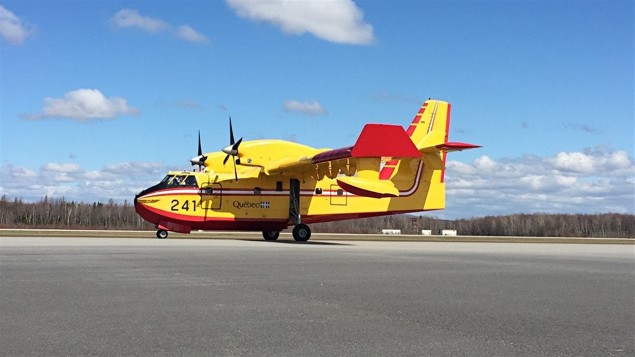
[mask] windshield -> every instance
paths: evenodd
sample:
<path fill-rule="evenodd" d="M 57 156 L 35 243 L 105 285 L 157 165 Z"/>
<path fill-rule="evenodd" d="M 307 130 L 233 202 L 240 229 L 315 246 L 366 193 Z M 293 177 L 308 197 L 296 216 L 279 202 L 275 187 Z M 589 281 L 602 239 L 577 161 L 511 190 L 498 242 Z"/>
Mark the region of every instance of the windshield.
<path fill-rule="evenodd" d="M 165 184 L 169 187 L 172 186 L 187 186 L 198 187 L 196 179 L 194 175 L 167 175 L 160 183 Z"/>

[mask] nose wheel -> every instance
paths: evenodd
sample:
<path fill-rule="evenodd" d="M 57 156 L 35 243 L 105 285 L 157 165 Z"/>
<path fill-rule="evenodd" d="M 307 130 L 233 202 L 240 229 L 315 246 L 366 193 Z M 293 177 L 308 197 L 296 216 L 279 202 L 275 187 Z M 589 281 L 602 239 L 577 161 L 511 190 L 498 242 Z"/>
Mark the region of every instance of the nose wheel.
<path fill-rule="evenodd" d="M 156 231 L 156 234 L 157 238 L 162 239 L 166 239 L 168 235 L 168 232 L 166 230 L 160 229 Z"/>
<path fill-rule="evenodd" d="M 278 239 L 280 232 L 278 231 L 263 231 L 263 236 L 265 240 L 270 241 L 274 241 Z"/>
<path fill-rule="evenodd" d="M 303 242 L 308 241 L 311 235 L 311 231 L 309 227 L 307 225 L 303 224 L 298 224 L 294 226 L 292 233 L 294 240 L 299 242 Z"/>

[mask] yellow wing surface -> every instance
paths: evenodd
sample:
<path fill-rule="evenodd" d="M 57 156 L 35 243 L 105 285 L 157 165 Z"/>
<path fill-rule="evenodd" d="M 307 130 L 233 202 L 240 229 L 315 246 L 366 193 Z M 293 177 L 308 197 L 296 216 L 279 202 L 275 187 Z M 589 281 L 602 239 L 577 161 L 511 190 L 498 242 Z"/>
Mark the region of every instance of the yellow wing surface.
<path fill-rule="evenodd" d="M 443 184 L 446 153 L 480 147 L 476 145 L 448 141 L 451 105 L 446 102 L 435 100 L 428 100 L 421 107 L 406 130 L 399 125 L 377 124 L 366 124 L 354 145 L 337 149 L 316 149 L 305 145 L 279 140 L 256 140 L 243 142 L 236 154 L 236 171 L 223 159 L 225 153 L 206 153 L 205 167 L 212 183 L 236 182 L 267 177 L 308 177 L 319 182 L 326 178 L 333 180 L 343 189 L 354 195 L 376 198 L 410 196 L 414 181 L 425 180 L 430 186 L 430 191 L 444 192 L 444 187 L 436 187 L 437 183 Z M 442 201 L 437 206 L 443 205 Z"/>
<path fill-rule="evenodd" d="M 451 105 L 446 102 L 435 100 L 428 100 L 422 106 L 406 130 L 397 125 L 379 124 L 369 124 L 365 125 L 355 144 L 351 146 L 337 149 L 316 149 L 308 146 L 281 140 L 257 140 L 242 143 L 238 157 L 237 176 L 238 180 L 256 178 L 260 175 L 273 176 L 291 176 L 301 174 L 308 175 L 318 180 L 325 178 L 336 179 L 340 186 L 349 192 L 359 195 L 378 198 L 399 196 L 399 181 L 407 181 L 406 186 L 411 184 L 414 171 L 410 169 L 400 171 L 399 167 L 411 162 L 420 160 L 430 170 L 444 170 L 445 154 L 451 151 L 457 151 L 480 147 L 476 145 L 448 141 Z M 229 166 L 217 164 L 222 161 L 213 156 L 221 157 L 223 153 L 211 154 L 207 162 L 216 164 L 207 165 L 207 171 L 215 177 L 215 182 L 220 182 L 237 180 Z"/>

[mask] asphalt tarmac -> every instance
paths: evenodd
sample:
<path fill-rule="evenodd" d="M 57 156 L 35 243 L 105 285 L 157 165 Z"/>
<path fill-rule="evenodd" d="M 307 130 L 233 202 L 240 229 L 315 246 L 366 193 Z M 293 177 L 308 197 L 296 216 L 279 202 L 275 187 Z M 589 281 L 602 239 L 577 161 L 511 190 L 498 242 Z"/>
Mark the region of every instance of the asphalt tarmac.
<path fill-rule="evenodd" d="M 394 242 L 337 242 L 319 241 L 306 243 L 229 240 L 177 240 L 98 238 L 22 238 L 2 237 L 0 241 L 0 351 L 3 356 L 532 356 L 635 356 L 635 245 Z"/>

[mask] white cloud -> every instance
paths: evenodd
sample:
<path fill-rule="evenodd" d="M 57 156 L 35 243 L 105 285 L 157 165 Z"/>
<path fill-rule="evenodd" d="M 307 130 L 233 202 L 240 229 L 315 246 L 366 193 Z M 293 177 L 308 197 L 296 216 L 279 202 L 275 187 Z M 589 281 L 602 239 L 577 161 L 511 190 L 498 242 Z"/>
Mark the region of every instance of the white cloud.
<path fill-rule="evenodd" d="M 70 173 L 79 172 L 80 170 L 80 166 L 79 164 L 71 163 L 48 163 L 44 165 L 43 165 L 41 169 L 41 170 L 46 172 L 63 173 Z"/>
<path fill-rule="evenodd" d="M 548 160 L 552 165 L 558 169 L 575 172 L 590 173 L 600 169 L 613 171 L 623 169 L 628 169 L 632 164 L 625 151 L 616 151 L 603 155 L 599 155 L 594 152 L 575 152 L 571 153 L 561 152 L 557 154 L 555 158 Z"/>
<path fill-rule="evenodd" d="M 12 44 L 17 45 L 21 45 L 27 38 L 35 33 L 35 27 L 26 23 L 12 12 L 0 4 L 0 36 Z"/>
<path fill-rule="evenodd" d="M 176 27 L 175 32 L 176 36 L 181 39 L 191 42 L 195 43 L 204 44 L 210 43 L 210 40 L 205 36 L 195 30 L 191 27 L 186 25 L 183 25 Z"/>
<path fill-rule="evenodd" d="M 137 109 L 129 106 L 124 98 L 114 97 L 106 98 L 98 89 L 79 89 L 65 93 L 64 98 L 52 98 L 48 97 L 44 99 L 44 106 L 41 114 L 25 115 L 22 118 L 29 119 L 60 118 L 64 118 L 82 121 L 88 121 L 96 119 L 110 119 L 122 115 L 137 115 L 141 112 Z"/>
<path fill-rule="evenodd" d="M 526 156 L 518 158 L 495 159 L 483 156 L 471 163 L 448 160 L 445 178 L 446 186 L 446 209 L 442 211 L 432 211 L 431 215 L 450 218 L 542 212 L 549 213 L 587 213 L 610 212 L 635 214 L 635 162 L 622 151 L 599 150 L 595 149 L 583 151 L 595 165 L 590 172 L 574 172 L 554 166 L 552 162 L 558 156 L 548 157 Z M 172 168 L 157 162 L 123 162 L 110 164 L 96 170 L 86 170 L 76 163 L 48 163 L 35 170 L 25 167 L 6 164 L 0 166 L 0 194 L 5 194 L 11 198 L 19 197 L 31 201 L 37 201 L 45 195 L 50 197 L 63 196 L 68 200 L 90 202 L 97 201 L 106 202 L 110 199 L 120 202 L 131 201 L 136 193 L 160 181 L 165 173 Z M 614 157 L 625 158 L 626 162 L 618 160 L 622 168 L 618 170 L 606 169 L 615 166 Z M 484 161 L 496 169 L 490 170 L 481 169 Z M 461 153 L 454 153 L 449 158 L 459 157 Z"/>
<path fill-rule="evenodd" d="M 170 26 L 160 19 L 139 15 L 138 11 L 134 9 L 122 9 L 115 14 L 110 20 L 111 24 L 118 28 L 138 28 L 148 32 L 156 33 L 166 29 Z"/>
<path fill-rule="evenodd" d="M 293 100 L 287 100 L 283 105 L 283 109 L 287 112 L 295 112 L 313 116 L 320 115 L 324 115 L 328 114 L 326 110 L 319 102 L 313 101 L 301 102 Z"/>
<path fill-rule="evenodd" d="M 482 156 L 475 161 L 475 168 L 479 170 L 492 170 L 495 168 L 496 164 L 494 161 L 487 156 Z"/>
<path fill-rule="evenodd" d="M 208 44 L 212 42 L 205 36 L 188 25 L 174 26 L 160 19 L 147 16 L 140 15 L 136 9 L 122 9 L 115 14 L 110 20 L 110 22 L 114 27 L 122 29 L 125 28 L 137 28 L 152 33 L 159 33 L 165 31 L 172 33 L 177 38 L 190 42 L 201 44 Z"/>
<path fill-rule="evenodd" d="M 125 163 L 110 164 L 105 166 L 102 172 L 108 173 L 116 175 L 139 174 L 150 174 L 157 175 L 163 172 L 164 168 L 162 164 L 154 162 L 123 162 Z"/>
<path fill-rule="evenodd" d="M 4 165 L 2 172 L 2 181 L 7 182 L 14 182 L 18 180 L 32 180 L 37 177 L 37 173 L 34 171 L 27 168 L 10 165 Z"/>
<path fill-rule="evenodd" d="M 80 173 L 80 167 L 78 164 L 68 163 L 58 164 L 60 163 L 48 163 L 41 167 L 40 171 L 43 181 L 48 183 L 57 182 L 72 182 L 75 178 L 75 174 Z"/>
<path fill-rule="evenodd" d="M 258 21 L 268 22 L 280 28 L 286 33 L 300 35 L 308 32 L 321 39 L 336 43 L 362 45 L 374 43 L 373 26 L 364 22 L 363 13 L 352 0 L 306 1 L 273 0 L 265 1 L 241 0 L 227 0 L 228 5 L 235 10 L 239 16 Z"/>
<path fill-rule="evenodd" d="M 588 149 L 581 152 L 561 152 L 552 157 L 542 158 L 534 156 L 524 156 L 519 158 L 495 160 L 487 156 L 481 156 L 470 164 L 451 160 L 447 162 L 446 179 L 447 209 L 443 212 L 439 212 L 439 216 L 452 217 L 461 217 L 539 212 L 556 213 L 591 213 L 604 212 L 635 213 L 635 164 L 625 151 Z"/>
<path fill-rule="evenodd" d="M 159 182 L 163 176 L 170 168 L 155 162 L 125 162 L 108 165 L 98 170 L 85 171 L 78 163 L 48 163 L 43 165 L 36 171 L 27 168 L 6 164 L 0 165 L 0 193 L 12 198 L 21 198 L 28 201 L 39 201 L 43 196 L 54 197 L 63 197 L 68 200 L 88 202 L 106 202 L 111 199 L 121 202 L 126 201 L 131 202 L 135 194 L 146 188 Z"/>

